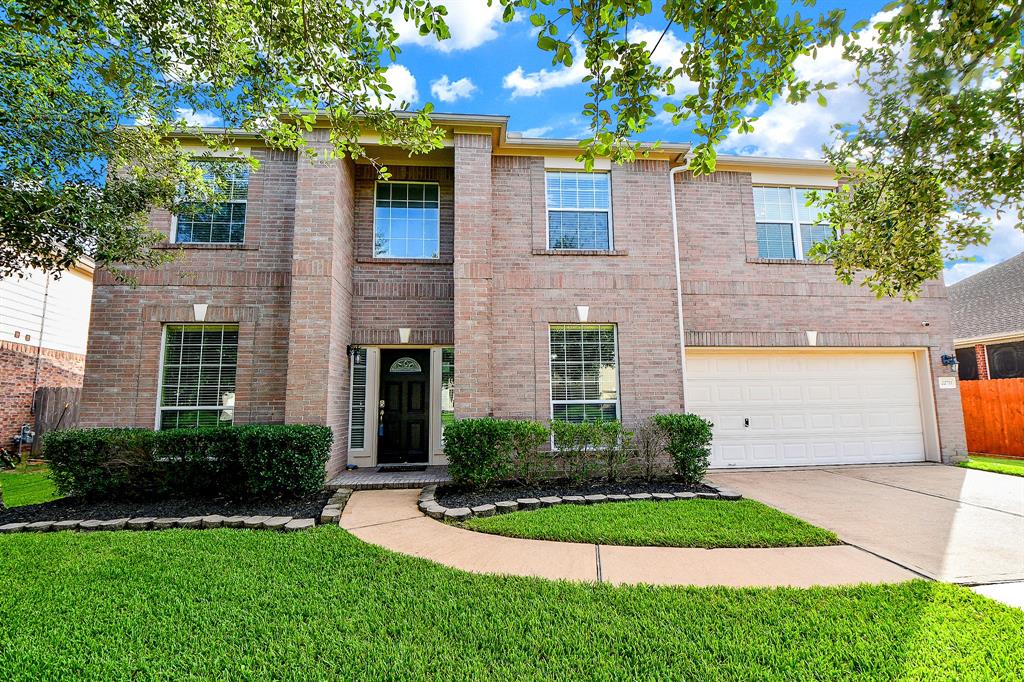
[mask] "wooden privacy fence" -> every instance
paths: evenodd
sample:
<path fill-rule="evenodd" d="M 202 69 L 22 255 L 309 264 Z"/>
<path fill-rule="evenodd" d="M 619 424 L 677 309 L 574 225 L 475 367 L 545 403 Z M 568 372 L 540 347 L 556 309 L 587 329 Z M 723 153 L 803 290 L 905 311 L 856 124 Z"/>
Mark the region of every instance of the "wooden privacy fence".
<path fill-rule="evenodd" d="M 972 453 L 981 453 L 1024 457 L 1024 378 L 965 381 L 960 383 L 968 450 Z"/>
<path fill-rule="evenodd" d="M 32 455 L 37 457 L 41 454 L 42 436 L 49 431 L 71 428 L 77 425 L 81 389 L 76 387 L 41 387 L 36 390 L 33 409 L 35 417 L 34 426 L 36 437 L 32 447 Z"/>

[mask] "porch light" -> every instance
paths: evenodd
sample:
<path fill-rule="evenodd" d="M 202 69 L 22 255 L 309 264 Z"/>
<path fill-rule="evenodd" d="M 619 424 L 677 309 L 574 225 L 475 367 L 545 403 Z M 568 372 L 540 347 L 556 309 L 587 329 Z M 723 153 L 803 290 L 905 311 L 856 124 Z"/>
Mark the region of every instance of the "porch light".
<path fill-rule="evenodd" d="M 942 365 L 949 368 L 950 372 L 956 372 L 958 368 L 958 361 L 955 354 L 942 354 L 941 359 Z"/>

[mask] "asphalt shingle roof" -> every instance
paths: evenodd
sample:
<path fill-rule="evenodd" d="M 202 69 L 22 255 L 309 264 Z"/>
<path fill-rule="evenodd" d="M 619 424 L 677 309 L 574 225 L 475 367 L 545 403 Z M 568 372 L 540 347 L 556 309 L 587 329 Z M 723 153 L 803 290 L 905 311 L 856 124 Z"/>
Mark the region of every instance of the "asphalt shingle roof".
<path fill-rule="evenodd" d="M 952 309 L 952 321 L 955 340 L 1024 332 L 1024 252 L 948 287 L 948 293 Z"/>

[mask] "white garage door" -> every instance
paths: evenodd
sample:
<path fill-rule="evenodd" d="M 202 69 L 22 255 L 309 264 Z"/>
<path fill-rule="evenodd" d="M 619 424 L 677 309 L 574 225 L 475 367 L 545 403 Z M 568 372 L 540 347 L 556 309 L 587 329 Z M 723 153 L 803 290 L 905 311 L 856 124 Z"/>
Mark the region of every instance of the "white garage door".
<path fill-rule="evenodd" d="M 924 461 L 925 451 L 916 362 L 913 353 L 764 352 L 709 352 L 692 350 L 687 353 L 688 385 L 687 410 L 708 418 L 715 424 L 711 467 L 759 467 Z"/>

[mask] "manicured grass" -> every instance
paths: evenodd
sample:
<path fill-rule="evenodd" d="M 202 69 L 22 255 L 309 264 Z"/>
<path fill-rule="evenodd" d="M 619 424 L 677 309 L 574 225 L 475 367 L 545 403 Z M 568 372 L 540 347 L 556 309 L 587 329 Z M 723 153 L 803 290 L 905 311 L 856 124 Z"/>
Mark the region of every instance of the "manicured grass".
<path fill-rule="evenodd" d="M 975 469 L 1018 476 L 1024 476 L 1024 459 L 1012 459 L 971 455 L 968 461 L 958 464 L 962 467 Z"/>
<path fill-rule="evenodd" d="M 16 470 L 0 471 L 0 489 L 3 493 L 5 506 L 12 507 L 43 503 L 61 497 L 48 474 L 46 467 L 26 468 L 19 466 Z"/>
<path fill-rule="evenodd" d="M 515 537 L 615 545 L 694 547 L 767 547 L 838 545 L 839 539 L 834 533 L 814 526 L 758 502 L 746 499 L 734 502 L 698 499 L 667 502 L 624 502 L 584 506 L 565 505 L 484 518 L 471 518 L 464 526 L 477 531 Z"/>
<path fill-rule="evenodd" d="M 289 534 L 229 530 L 134 533 L 65 533 L 0 535 L 0 678 L 6 681 L 47 679 L 427 679 L 450 680 L 505 679 L 817 679 L 1020 679 L 1024 674 L 1017 633 L 1024 631 L 1024 613 L 952 585 L 919 581 L 896 585 L 810 589 L 758 589 L 619 587 L 473 575 L 366 545 L 338 528 L 321 527 L 312 532 Z"/>

